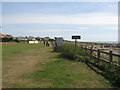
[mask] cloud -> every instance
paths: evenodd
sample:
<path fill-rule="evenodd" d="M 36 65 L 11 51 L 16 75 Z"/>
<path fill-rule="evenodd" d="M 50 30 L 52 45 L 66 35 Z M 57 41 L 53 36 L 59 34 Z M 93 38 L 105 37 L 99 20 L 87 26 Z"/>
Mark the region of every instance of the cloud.
<path fill-rule="evenodd" d="M 85 30 L 89 28 L 81 27 L 82 28 L 78 27 L 80 28 L 76 27 L 76 29 L 70 29 L 72 30 L 68 29 L 62 29 L 64 28 L 57 29 L 59 28 L 53 29 L 55 28 L 51 29 L 47 29 L 49 28 L 44 29 L 32 30 L 27 31 L 27 32 L 32 33 L 49 33 L 53 32 L 51 33 L 58 32 L 78 32 L 78 30 Z"/>
<path fill-rule="evenodd" d="M 110 13 L 87 13 L 83 14 L 82 12 L 82 14 L 68 15 L 53 15 L 49 14 L 51 15 L 45 14 L 33 14 L 29 13 L 27 14 L 21 14 L 7 15 L 3 16 L 3 24 L 118 24 L 118 16 L 115 15 Z"/>
<path fill-rule="evenodd" d="M 88 30 L 90 28 L 84 27 L 77 27 L 74 29 L 81 30 Z"/>
<path fill-rule="evenodd" d="M 118 2 L 120 0 L 1 0 L 4 2 Z"/>
<path fill-rule="evenodd" d="M 53 32 L 51 33 L 56 32 L 60 32 L 62 30 L 52 29 L 46 29 L 40 30 L 42 29 L 38 30 L 30 30 L 27 32 L 32 33 L 48 33 Z"/>
<path fill-rule="evenodd" d="M 118 26 L 108 26 L 104 28 L 107 30 L 118 30 Z"/>
<path fill-rule="evenodd" d="M 84 41 L 84 40 L 89 41 L 89 40 L 92 41 L 117 41 L 118 39 L 118 35 L 116 34 L 106 33 L 108 34 L 105 33 L 101 33 L 103 34 L 95 34 L 97 35 L 93 34 L 88 34 L 81 36 L 85 38 L 81 39 Z"/>

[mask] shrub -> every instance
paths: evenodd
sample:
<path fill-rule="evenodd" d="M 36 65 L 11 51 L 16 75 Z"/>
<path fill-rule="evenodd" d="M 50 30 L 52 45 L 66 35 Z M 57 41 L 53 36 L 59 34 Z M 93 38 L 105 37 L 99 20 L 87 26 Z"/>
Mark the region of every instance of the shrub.
<path fill-rule="evenodd" d="M 62 52 L 62 56 L 66 57 L 67 58 L 75 60 L 76 59 L 82 59 L 83 61 L 83 56 L 82 58 L 78 56 L 81 56 L 79 55 L 84 56 L 85 55 L 84 51 L 82 51 L 84 50 L 79 47 L 77 47 L 76 51 L 74 45 L 69 45 L 71 44 L 66 45 L 66 44 L 62 46 L 58 46 L 53 49 L 58 52 Z"/>
<path fill-rule="evenodd" d="M 93 58 L 91 52 L 89 51 L 84 52 L 86 51 L 80 47 L 77 47 L 76 51 L 74 45 L 70 44 L 66 44 L 62 46 L 58 46 L 53 49 L 58 52 L 62 52 L 62 56 L 63 56 L 72 60 L 75 60 L 85 62 L 85 63 L 90 65 L 93 66 L 93 65 L 102 71 L 102 73 L 105 77 L 109 78 L 109 79 L 113 86 L 114 85 L 118 87 L 120 87 L 119 84 L 120 86 L 120 65 L 119 67 L 115 66 L 112 64 L 111 63 L 107 64 L 104 62 L 98 61 L 98 60 Z"/>

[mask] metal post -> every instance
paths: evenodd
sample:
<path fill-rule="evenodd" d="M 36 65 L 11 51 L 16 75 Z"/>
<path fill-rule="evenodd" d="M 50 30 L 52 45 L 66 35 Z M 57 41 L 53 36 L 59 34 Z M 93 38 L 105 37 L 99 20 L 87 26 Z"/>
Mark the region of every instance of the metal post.
<path fill-rule="evenodd" d="M 76 50 L 77 43 L 76 45 L 77 42 L 77 39 L 75 39 L 75 52 Z"/>

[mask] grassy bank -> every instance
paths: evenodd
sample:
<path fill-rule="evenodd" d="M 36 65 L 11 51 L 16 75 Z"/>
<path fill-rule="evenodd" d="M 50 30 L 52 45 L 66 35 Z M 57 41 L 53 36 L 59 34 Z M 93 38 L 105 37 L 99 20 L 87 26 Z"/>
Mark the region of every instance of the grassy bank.
<path fill-rule="evenodd" d="M 114 66 L 114 65 L 110 63 L 108 64 L 104 62 L 100 61 L 97 61 L 99 60 L 93 58 L 90 52 L 91 51 L 86 51 L 80 47 L 77 47 L 76 51 L 74 45 L 68 44 L 63 45 L 65 46 L 61 46 L 55 47 L 55 51 L 60 52 L 62 52 L 62 56 L 70 59 L 73 60 L 84 62 L 92 69 L 98 73 L 102 75 L 108 79 L 111 83 L 113 86 L 118 87 L 119 87 L 120 83 L 120 73 L 119 75 L 120 67 L 118 66 Z"/>

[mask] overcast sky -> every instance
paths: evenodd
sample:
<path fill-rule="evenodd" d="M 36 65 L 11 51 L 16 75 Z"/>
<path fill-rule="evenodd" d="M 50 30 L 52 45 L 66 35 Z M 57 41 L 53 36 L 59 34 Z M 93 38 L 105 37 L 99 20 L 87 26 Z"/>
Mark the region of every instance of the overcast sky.
<path fill-rule="evenodd" d="M 2 22 L 3 26 L 2 33 L 7 34 L 11 34 L 14 36 L 38 36 L 42 37 L 46 36 L 53 37 L 58 36 L 62 36 L 67 40 L 71 40 L 71 36 L 74 35 L 81 35 L 82 37 L 81 41 L 117 41 L 118 39 L 118 3 L 116 2 L 3 2 L 2 5 L 2 13 L 3 17 L 2 18 Z"/>

